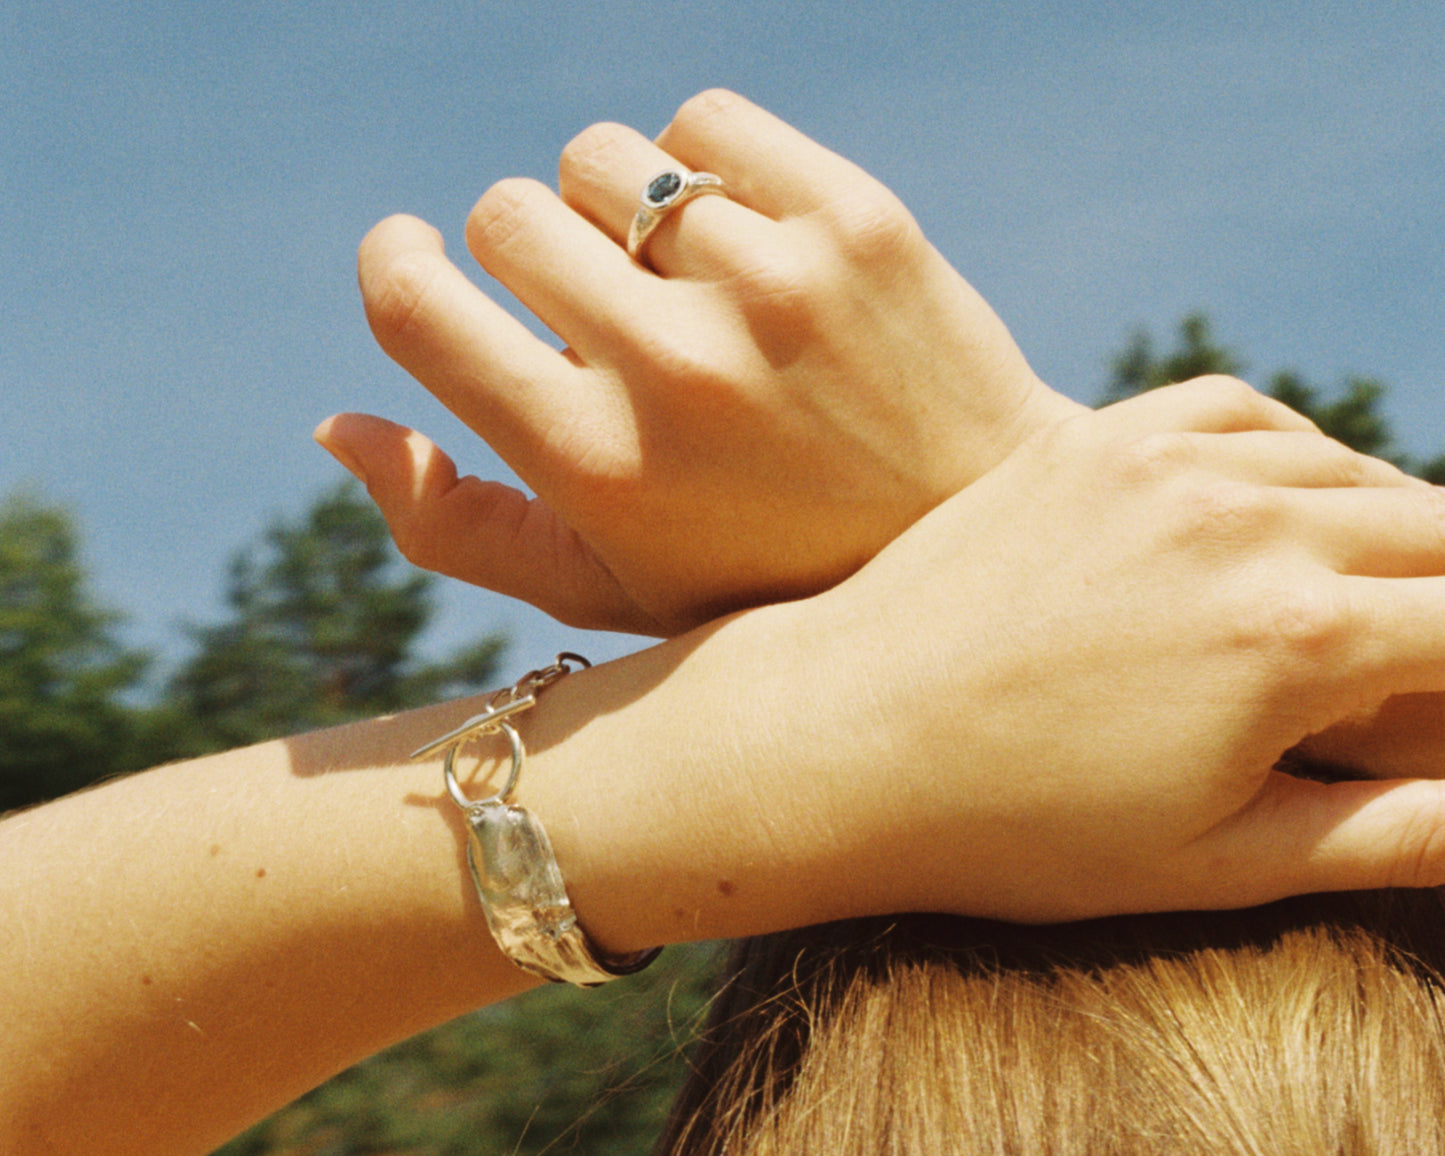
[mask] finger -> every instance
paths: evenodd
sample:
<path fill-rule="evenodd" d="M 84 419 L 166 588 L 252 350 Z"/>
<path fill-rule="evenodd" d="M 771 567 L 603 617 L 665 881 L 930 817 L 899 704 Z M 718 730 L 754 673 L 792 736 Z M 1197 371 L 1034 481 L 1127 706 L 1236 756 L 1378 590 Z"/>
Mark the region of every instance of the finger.
<path fill-rule="evenodd" d="M 724 179 L 741 203 L 774 220 L 811 214 L 838 202 L 841 193 L 862 188 L 882 190 L 882 186 L 855 165 L 817 143 L 784 122 L 736 94 L 722 90 L 710 90 L 688 100 L 658 138 L 658 146 L 691 167 L 715 172 Z"/>
<path fill-rule="evenodd" d="M 1413 578 L 1445 575 L 1445 494 L 1430 485 L 1275 491 L 1294 522 L 1313 546 L 1316 556 L 1342 574 L 1383 578 Z"/>
<path fill-rule="evenodd" d="M 340 414 L 326 420 L 316 430 L 314 438 L 367 486 L 403 555 L 418 566 L 526 601 L 567 624 L 584 628 L 657 633 L 656 625 L 638 611 L 610 573 L 541 499 L 530 499 L 514 488 L 470 476 L 459 477 L 453 460 L 420 433 L 380 418 L 358 414 Z"/>
<path fill-rule="evenodd" d="M 467 221 L 467 243 L 476 260 L 567 343 L 584 364 L 615 363 L 623 349 L 633 349 L 639 328 L 649 324 L 676 327 L 685 302 L 628 257 L 626 253 L 539 182 L 515 178 L 497 183 L 477 202 Z"/>
<path fill-rule="evenodd" d="M 1182 463 L 1203 466 L 1223 477 L 1264 485 L 1315 488 L 1365 487 L 1432 488 L 1387 462 L 1355 452 L 1339 442 L 1318 433 L 1304 431 L 1249 430 L 1221 435 L 1190 433 L 1173 434 L 1169 449 Z"/>
<path fill-rule="evenodd" d="M 595 124 L 574 138 L 563 151 L 559 168 L 559 188 L 563 200 L 608 235 L 617 245 L 624 246 L 646 184 L 661 172 L 678 167 L 679 161 L 637 132 L 619 124 Z M 698 197 L 668 212 L 648 237 L 641 262 L 665 276 L 685 276 L 722 280 L 732 272 L 739 254 L 773 242 L 775 228 L 731 195 Z"/>
<path fill-rule="evenodd" d="M 1308 763 L 1351 770 L 1356 777 L 1445 779 L 1445 693 L 1424 693 L 1394 696 L 1377 707 L 1357 711 L 1319 733 L 1306 737 L 1292 751 Z"/>
<path fill-rule="evenodd" d="M 1301 640 L 1307 645 L 1316 640 L 1345 643 L 1328 647 L 1332 672 L 1341 684 L 1349 678 L 1370 678 L 1370 702 L 1379 702 L 1392 695 L 1445 691 L 1445 576 L 1390 578 L 1351 575 L 1340 578 L 1343 594 L 1335 608 L 1326 607 L 1319 621 L 1303 628 Z"/>
<path fill-rule="evenodd" d="M 1149 391 L 1105 408 L 1099 413 L 1121 430 L 1136 434 L 1148 434 L 1168 429 L 1206 433 L 1224 433 L 1255 430 L 1319 432 L 1313 422 L 1283 404 L 1260 393 L 1238 379 L 1216 375 L 1212 375 Z"/>
<path fill-rule="evenodd" d="M 1290 895 L 1316 892 L 1445 885 L 1445 783 L 1425 780 L 1369 780 L 1323 784 L 1299 779 L 1275 772 L 1254 804 L 1225 832 L 1228 857 L 1240 866 L 1243 886 L 1239 902 L 1227 906 L 1251 905 Z"/>
<path fill-rule="evenodd" d="M 470 427 L 478 432 L 529 484 L 549 459 L 550 440 L 577 420 L 589 399 L 585 374 L 483 294 L 446 259 L 439 233 L 423 222 L 407 217 L 392 217 L 375 226 L 362 243 L 358 260 L 360 285 L 369 323 L 382 348 Z"/>

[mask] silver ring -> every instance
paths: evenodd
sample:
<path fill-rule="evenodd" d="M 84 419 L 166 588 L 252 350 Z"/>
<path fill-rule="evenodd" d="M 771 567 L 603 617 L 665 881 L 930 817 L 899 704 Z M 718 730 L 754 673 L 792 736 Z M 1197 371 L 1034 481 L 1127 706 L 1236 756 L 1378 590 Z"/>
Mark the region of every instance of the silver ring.
<path fill-rule="evenodd" d="M 648 182 L 641 195 L 641 203 L 630 225 L 626 247 L 629 256 L 638 260 L 649 237 L 669 212 L 696 197 L 708 194 L 728 195 L 722 179 L 714 174 L 703 172 L 690 172 L 680 167 L 665 170 Z"/>

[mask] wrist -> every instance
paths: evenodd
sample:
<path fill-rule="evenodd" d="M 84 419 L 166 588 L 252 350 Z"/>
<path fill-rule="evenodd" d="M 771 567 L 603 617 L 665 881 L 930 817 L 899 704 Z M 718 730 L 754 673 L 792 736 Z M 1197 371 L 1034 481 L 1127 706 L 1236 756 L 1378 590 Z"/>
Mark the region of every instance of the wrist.
<path fill-rule="evenodd" d="M 818 644 L 802 602 L 747 612 L 614 663 L 574 675 L 554 686 L 524 722 L 529 772 L 516 797 L 545 824 L 580 922 L 599 949 L 617 955 L 671 942 L 755 934 L 854 914 L 846 883 L 845 843 L 837 799 L 848 794 L 848 761 L 838 757 L 845 736 L 818 735 L 800 708 L 819 673 L 805 659 Z"/>

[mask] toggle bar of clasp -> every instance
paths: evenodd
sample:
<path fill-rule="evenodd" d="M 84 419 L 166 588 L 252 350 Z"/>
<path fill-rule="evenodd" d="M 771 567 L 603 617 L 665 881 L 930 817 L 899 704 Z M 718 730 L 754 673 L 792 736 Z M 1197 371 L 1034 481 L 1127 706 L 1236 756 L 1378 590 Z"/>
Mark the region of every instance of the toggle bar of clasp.
<path fill-rule="evenodd" d="M 528 694 L 496 706 L 490 706 L 484 711 L 467 720 L 456 728 L 419 748 L 410 755 L 411 760 L 424 759 L 452 747 L 457 747 L 471 738 L 501 730 L 501 723 L 514 714 L 533 706 L 537 700 L 534 695 Z"/>

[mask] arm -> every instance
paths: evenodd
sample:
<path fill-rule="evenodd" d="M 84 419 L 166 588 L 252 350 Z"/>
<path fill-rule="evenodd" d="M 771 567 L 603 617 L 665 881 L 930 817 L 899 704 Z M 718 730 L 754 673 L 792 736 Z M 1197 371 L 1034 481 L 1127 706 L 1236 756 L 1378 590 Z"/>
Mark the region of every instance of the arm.
<path fill-rule="evenodd" d="M 617 125 L 594 125 L 563 152 L 560 199 L 531 182 L 502 182 L 477 203 L 466 234 L 474 257 L 571 344 L 561 355 L 535 340 L 445 261 L 436 232 L 409 218 L 383 222 L 361 248 L 361 282 L 369 317 L 382 346 L 504 455 L 541 497 L 460 475 L 451 459 L 422 435 L 376 418 L 345 414 L 322 425 L 319 440 L 365 480 L 406 555 L 421 565 L 528 600 L 572 624 L 666 634 L 720 610 L 820 590 L 843 577 L 938 501 L 980 477 L 1029 435 L 1082 409 L 1040 384 L 992 310 L 925 241 L 901 204 L 866 174 L 735 95 L 713 92 L 686 103 L 655 144 Z M 1445 698 L 1425 695 L 1363 711 L 1306 743 L 1301 755 L 1376 776 L 1445 774 Z M 648 251 L 658 275 L 629 261 L 620 248 L 641 183 L 675 158 L 726 177 L 734 199 L 706 198 L 669 217 Z"/>
<path fill-rule="evenodd" d="M 1441 495 L 1302 429 L 1297 417 L 1235 385 L 1198 383 L 1069 420 L 1030 440 L 979 483 L 941 505 L 845 583 L 811 599 L 750 611 L 552 687 L 522 724 L 532 753 L 517 797 L 547 825 L 583 925 L 602 947 L 618 953 L 684 939 L 757 933 L 829 918 L 939 909 L 1030 921 L 1257 902 L 1308 890 L 1445 883 L 1445 788 L 1430 782 L 1311 784 L 1272 771 L 1280 755 L 1306 735 L 1390 695 L 1445 690 L 1445 553 L 1437 531 Z M 0 924 L 0 1148 L 31 1153 L 198 1153 L 352 1061 L 416 1030 L 529 985 L 495 954 L 473 900 L 436 766 L 398 765 L 398 757 L 476 709 L 462 703 L 156 770 L 0 823 Z"/>
<path fill-rule="evenodd" d="M 656 144 L 618 125 L 593 126 L 563 151 L 559 197 L 535 182 L 503 181 L 480 199 L 467 224 L 473 256 L 569 345 L 559 354 L 489 300 L 444 258 L 436 231 L 408 217 L 382 222 L 362 244 L 359 275 L 369 320 L 382 346 L 497 450 L 539 497 L 458 475 L 453 462 L 420 434 L 351 414 L 322 426 L 320 440 L 365 480 L 405 554 L 418 564 L 531 601 L 570 624 L 667 635 L 733 608 L 813 593 L 842 579 L 926 511 L 985 472 L 1035 429 L 1081 408 L 1042 386 L 993 312 L 928 243 L 898 200 L 868 175 L 737 96 L 709 92 L 686 104 Z M 621 245 L 643 184 L 674 160 L 723 176 L 731 196 L 699 198 L 665 218 L 647 250 L 650 269 L 630 260 Z"/>

